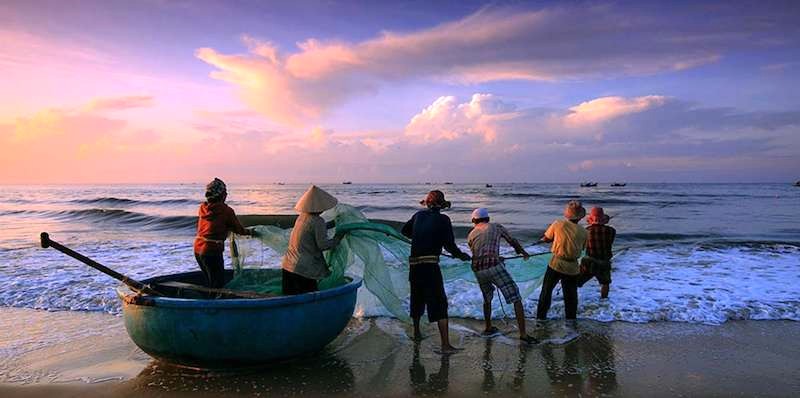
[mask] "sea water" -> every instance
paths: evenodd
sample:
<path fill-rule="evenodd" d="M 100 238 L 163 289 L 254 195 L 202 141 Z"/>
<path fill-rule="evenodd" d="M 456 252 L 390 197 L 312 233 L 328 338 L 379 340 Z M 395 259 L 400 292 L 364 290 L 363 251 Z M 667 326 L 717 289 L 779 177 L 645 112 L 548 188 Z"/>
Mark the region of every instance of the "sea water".
<path fill-rule="evenodd" d="M 533 252 L 546 251 L 548 246 L 535 244 L 549 223 L 559 218 L 566 201 L 579 198 L 587 208 L 601 205 L 613 218 L 611 223 L 617 230 L 610 300 L 600 300 L 598 284 L 593 280 L 580 289 L 579 317 L 601 321 L 721 323 L 732 319 L 779 319 L 800 321 L 800 205 L 800 189 L 787 184 L 629 184 L 624 187 L 581 188 L 576 184 L 494 184 L 490 189 L 481 184 L 322 184 L 323 188 L 375 219 L 405 221 L 420 208 L 419 201 L 429 189 L 442 189 L 454 207 L 447 211 L 462 239 L 469 228 L 470 211 L 477 207 L 489 208 L 493 221 L 503 224 Z M 197 209 L 205 191 L 200 183 L 168 185 L 2 186 L 0 198 L 0 306 L 54 310 L 120 312 L 120 304 L 113 291 L 119 282 L 53 250 L 38 247 L 39 232 L 48 231 L 52 238 L 135 279 L 198 269 L 192 253 Z M 229 184 L 229 203 L 239 215 L 260 214 L 293 214 L 292 206 L 308 185 L 251 185 Z M 451 317 L 482 317 L 480 290 L 473 283 L 458 280 L 447 283 Z M 361 291 L 356 316 L 388 315 L 380 303 Z M 524 299 L 528 316 L 534 313 L 539 290 Z M 265 266 L 279 267 L 281 253 L 267 253 Z M 550 316 L 562 317 L 563 307 L 557 292 Z"/>

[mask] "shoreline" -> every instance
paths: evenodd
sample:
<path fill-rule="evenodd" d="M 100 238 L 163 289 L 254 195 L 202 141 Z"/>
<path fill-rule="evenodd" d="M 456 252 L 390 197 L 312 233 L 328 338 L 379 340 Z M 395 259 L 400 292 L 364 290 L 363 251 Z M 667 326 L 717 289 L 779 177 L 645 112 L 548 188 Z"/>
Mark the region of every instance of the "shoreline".
<path fill-rule="evenodd" d="M 422 332 L 428 337 L 418 345 L 409 340 L 410 327 L 392 318 L 353 319 L 345 331 L 318 356 L 287 361 L 263 368 L 225 372 L 192 371 L 156 362 L 137 348 L 128 338 L 120 317 L 102 313 L 54 312 L 0 307 L 4 332 L 0 338 L 0 397 L 78 396 L 82 398 L 114 396 L 174 397 L 231 395 L 238 396 L 292 395 L 296 394 L 366 396 L 446 395 L 459 396 L 500 395 L 597 396 L 728 396 L 733 395 L 790 396 L 800 389 L 800 321 L 730 321 L 720 326 L 667 322 L 641 324 L 579 320 L 574 331 L 556 319 L 534 329 L 534 321 L 528 320 L 535 336 L 550 343 L 525 347 L 519 344 L 513 322 L 494 321 L 504 334 L 490 339 L 479 336 L 483 321 L 455 318 L 451 320 L 451 339 L 465 350 L 449 357 L 436 354 L 438 340 L 435 325 L 425 324 Z"/>

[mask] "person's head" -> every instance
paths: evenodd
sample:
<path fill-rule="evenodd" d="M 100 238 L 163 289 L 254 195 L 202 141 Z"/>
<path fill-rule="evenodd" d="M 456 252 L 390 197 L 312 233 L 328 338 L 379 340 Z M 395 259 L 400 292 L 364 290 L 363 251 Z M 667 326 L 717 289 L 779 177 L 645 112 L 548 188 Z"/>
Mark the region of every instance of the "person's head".
<path fill-rule="evenodd" d="M 451 207 L 451 202 L 446 200 L 443 192 L 439 190 L 432 190 L 427 194 L 426 198 L 419 203 L 431 209 L 445 209 Z"/>
<path fill-rule="evenodd" d="M 206 187 L 205 198 L 208 203 L 217 203 L 224 202 L 227 197 L 227 191 L 226 186 L 224 182 L 218 178 L 214 178 L 214 180 L 207 184 Z"/>
<path fill-rule="evenodd" d="M 472 213 L 472 224 L 488 223 L 490 220 L 488 209 L 484 208 L 476 208 Z"/>
<path fill-rule="evenodd" d="M 610 217 L 604 213 L 604 209 L 601 207 L 593 207 L 590 212 L 589 216 L 587 218 L 587 223 L 591 225 L 605 225 L 610 221 Z"/>
<path fill-rule="evenodd" d="M 311 185 L 298 201 L 295 206 L 295 210 L 302 213 L 307 213 L 315 215 L 318 215 L 325 211 L 334 207 L 338 204 L 338 200 L 328 193 L 315 185 Z"/>
<path fill-rule="evenodd" d="M 579 222 L 586 214 L 586 210 L 582 205 L 580 201 L 574 200 L 569 201 L 564 210 L 564 217 L 571 221 L 575 223 Z"/>

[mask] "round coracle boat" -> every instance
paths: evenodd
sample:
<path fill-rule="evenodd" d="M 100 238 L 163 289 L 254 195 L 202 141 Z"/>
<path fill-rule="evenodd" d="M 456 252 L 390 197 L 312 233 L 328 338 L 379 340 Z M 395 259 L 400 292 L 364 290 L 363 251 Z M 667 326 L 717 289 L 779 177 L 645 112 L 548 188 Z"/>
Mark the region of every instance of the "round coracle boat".
<path fill-rule="evenodd" d="M 326 290 L 298 295 L 251 299 L 174 298 L 136 294 L 124 285 L 117 288 L 117 294 L 122 299 L 124 320 L 127 331 L 134 343 L 149 355 L 167 362 L 188 367 L 207 368 L 223 368 L 262 365 L 288 358 L 309 355 L 319 351 L 338 336 L 352 318 L 358 290 L 362 283 L 361 279 L 347 277 L 345 284 Z M 141 281 L 146 284 L 154 285 L 170 282 L 201 284 L 203 279 L 202 272 L 191 272 L 157 277 Z M 233 271 L 227 271 L 230 279 Z"/>

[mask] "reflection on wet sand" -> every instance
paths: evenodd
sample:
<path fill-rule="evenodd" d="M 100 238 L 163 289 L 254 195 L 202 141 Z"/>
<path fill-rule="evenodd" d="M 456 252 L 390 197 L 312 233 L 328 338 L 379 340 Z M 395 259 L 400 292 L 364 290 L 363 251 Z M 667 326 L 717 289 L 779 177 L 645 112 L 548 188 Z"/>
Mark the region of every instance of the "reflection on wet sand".
<path fill-rule="evenodd" d="M 610 393 L 616 390 L 616 372 L 613 345 L 607 328 L 602 325 L 593 325 L 589 333 L 582 333 L 580 338 L 563 346 L 545 345 L 541 347 L 541 353 L 545 366 L 546 373 L 557 392 L 564 392 L 568 394 L 578 394 L 591 396 Z"/>
<path fill-rule="evenodd" d="M 206 371 L 183 368 L 153 360 L 135 379 L 126 382 L 128 389 L 135 393 L 152 394 L 159 391 L 170 392 L 205 392 L 214 394 L 234 393 L 252 395 L 306 395 L 310 396 L 329 395 L 341 395 L 352 392 L 355 385 L 355 375 L 347 362 L 334 354 L 323 352 L 317 357 L 300 359 L 284 362 L 261 368 L 223 371 Z"/>
<path fill-rule="evenodd" d="M 449 382 L 450 357 L 453 355 L 440 355 L 440 362 L 438 371 L 429 375 L 426 374 L 426 370 L 420 360 L 420 344 L 416 343 L 413 347 L 413 353 L 411 366 L 409 368 L 409 376 L 411 391 L 413 395 L 443 395 L 448 392 Z"/>

